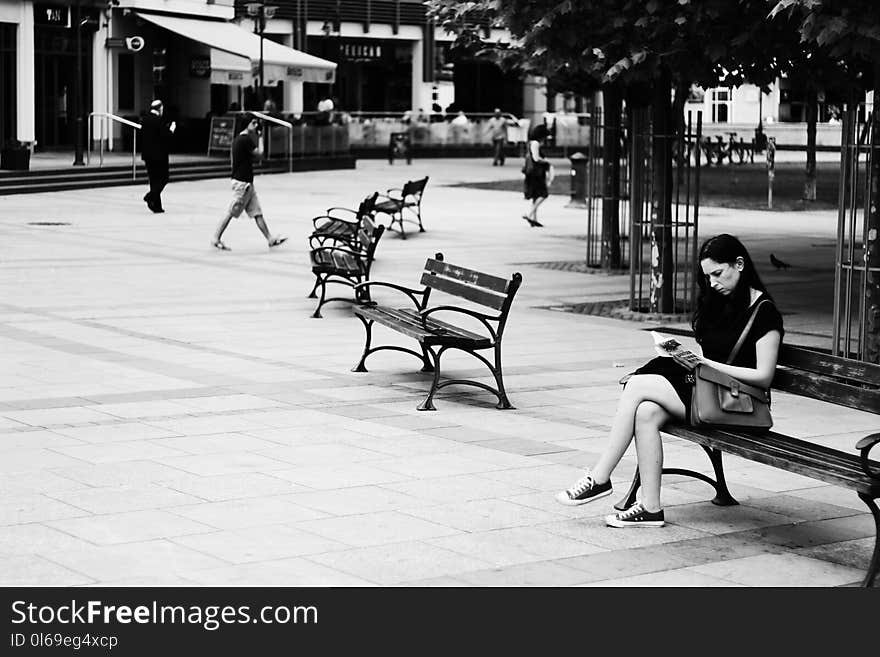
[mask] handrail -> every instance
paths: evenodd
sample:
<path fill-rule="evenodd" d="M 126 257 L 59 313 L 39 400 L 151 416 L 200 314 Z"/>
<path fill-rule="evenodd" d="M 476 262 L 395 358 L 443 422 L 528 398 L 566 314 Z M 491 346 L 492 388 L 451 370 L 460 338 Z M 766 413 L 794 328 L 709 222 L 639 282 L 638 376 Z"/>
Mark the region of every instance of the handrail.
<path fill-rule="evenodd" d="M 293 127 L 292 123 L 273 117 L 257 111 L 251 111 L 250 113 L 254 116 L 263 120 L 283 126 L 288 130 L 288 150 L 289 172 L 292 172 L 293 139 Z"/>
<path fill-rule="evenodd" d="M 132 172 L 133 180 L 136 179 L 136 156 L 137 130 L 141 129 L 143 125 L 128 120 L 124 118 L 111 113 L 95 112 L 90 112 L 88 121 L 87 164 L 90 164 L 90 156 L 92 144 L 92 134 L 93 118 L 97 117 L 118 122 L 136 129 L 133 133 L 132 160 Z M 103 167 L 104 135 L 102 129 L 102 139 L 100 140 L 99 161 L 99 167 Z"/>

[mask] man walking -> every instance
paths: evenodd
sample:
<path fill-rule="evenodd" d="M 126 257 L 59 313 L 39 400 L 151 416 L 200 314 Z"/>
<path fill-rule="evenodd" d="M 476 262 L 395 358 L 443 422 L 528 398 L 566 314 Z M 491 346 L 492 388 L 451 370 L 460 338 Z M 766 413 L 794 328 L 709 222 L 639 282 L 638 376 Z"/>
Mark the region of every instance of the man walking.
<path fill-rule="evenodd" d="M 496 108 L 493 116 L 488 120 L 487 125 L 493 146 L 493 166 L 499 165 L 503 166 L 505 162 L 504 148 L 507 142 L 507 132 L 508 120 L 504 119 L 500 109 Z"/>
<path fill-rule="evenodd" d="M 263 212 L 253 184 L 253 162 L 263 156 L 263 141 L 259 119 L 248 113 L 243 116 L 247 122 L 246 126 L 235 138 L 232 145 L 232 186 L 233 198 L 225 217 L 220 221 L 211 244 L 217 249 L 225 251 L 231 250 L 222 241 L 222 236 L 233 217 L 238 217 L 244 211 L 255 220 L 258 227 L 266 239 L 271 249 L 287 241 L 287 237 L 272 237 L 263 218 Z"/>
<path fill-rule="evenodd" d="M 176 123 L 172 121 L 170 125 L 163 122 L 164 106 L 162 100 L 154 100 L 151 104 L 150 112 L 143 118 L 141 131 L 142 149 L 142 159 L 145 164 L 149 180 L 150 189 L 143 198 L 150 210 L 155 213 L 165 212 L 162 203 L 161 194 L 169 180 L 169 151 L 170 139 L 176 128 Z"/>

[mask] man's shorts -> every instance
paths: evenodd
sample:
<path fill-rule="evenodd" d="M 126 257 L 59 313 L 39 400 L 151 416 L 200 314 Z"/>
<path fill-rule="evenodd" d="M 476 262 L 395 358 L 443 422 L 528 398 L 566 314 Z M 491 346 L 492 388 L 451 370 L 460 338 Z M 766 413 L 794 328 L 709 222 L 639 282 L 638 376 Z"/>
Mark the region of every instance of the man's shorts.
<path fill-rule="evenodd" d="M 244 210 L 251 218 L 263 214 L 253 183 L 248 183 L 232 179 L 233 200 L 229 208 L 229 214 L 233 217 L 239 217 Z"/>

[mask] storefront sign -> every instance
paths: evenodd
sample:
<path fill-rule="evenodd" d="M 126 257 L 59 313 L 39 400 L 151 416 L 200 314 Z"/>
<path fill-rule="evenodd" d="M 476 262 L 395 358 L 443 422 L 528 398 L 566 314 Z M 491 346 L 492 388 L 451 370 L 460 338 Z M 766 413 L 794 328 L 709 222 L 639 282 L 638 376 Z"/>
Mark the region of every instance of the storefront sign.
<path fill-rule="evenodd" d="M 231 117 L 211 117 L 208 151 L 209 156 L 212 150 L 227 151 L 231 149 L 234 136 L 234 128 L 235 120 Z"/>
<path fill-rule="evenodd" d="M 207 78 L 210 76 L 211 68 L 211 61 L 209 56 L 192 56 L 190 63 L 190 77 L 195 78 Z"/>
<path fill-rule="evenodd" d="M 56 5 L 34 4 L 34 22 L 38 25 L 48 25 L 57 27 L 70 28 L 70 14 L 69 7 Z"/>
<path fill-rule="evenodd" d="M 303 69 L 298 67 L 287 67 L 287 74 L 288 78 L 300 79 L 303 78 Z"/>
<path fill-rule="evenodd" d="M 241 72 L 229 72 L 228 74 L 228 78 L 230 81 L 243 80 L 244 76 L 245 75 Z"/>
<path fill-rule="evenodd" d="M 341 43 L 341 54 L 346 60 L 353 61 L 373 61 L 382 59 L 383 53 L 383 49 L 381 44 L 364 43 Z"/>

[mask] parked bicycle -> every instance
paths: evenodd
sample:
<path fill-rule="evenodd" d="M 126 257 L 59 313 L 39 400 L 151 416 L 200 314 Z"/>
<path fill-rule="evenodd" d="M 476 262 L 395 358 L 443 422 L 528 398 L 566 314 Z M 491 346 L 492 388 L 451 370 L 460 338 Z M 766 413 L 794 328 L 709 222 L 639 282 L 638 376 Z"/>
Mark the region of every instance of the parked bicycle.
<path fill-rule="evenodd" d="M 719 166 L 723 164 L 726 157 L 730 165 L 734 163 L 735 156 L 739 165 L 745 163 L 747 156 L 753 163 L 754 155 L 754 143 L 746 144 L 743 138 L 736 139 L 737 132 L 728 132 L 728 138 L 727 143 L 721 135 L 715 135 L 715 141 L 713 142 L 711 137 L 706 137 L 702 144 L 702 148 L 705 155 L 707 167 L 714 163 Z"/>

